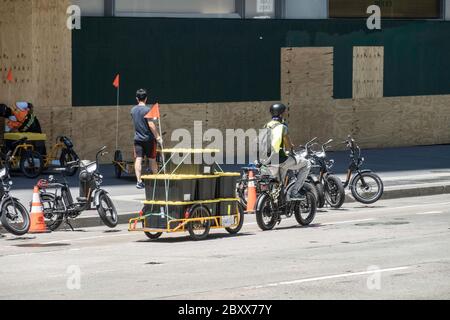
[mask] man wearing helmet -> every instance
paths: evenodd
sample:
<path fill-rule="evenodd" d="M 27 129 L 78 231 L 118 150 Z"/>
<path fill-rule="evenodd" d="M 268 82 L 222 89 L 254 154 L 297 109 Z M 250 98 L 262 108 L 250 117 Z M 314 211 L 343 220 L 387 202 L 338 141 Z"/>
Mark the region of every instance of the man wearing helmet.
<path fill-rule="evenodd" d="M 277 177 L 282 183 L 286 183 L 287 172 L 292 169 L 300 170 L 301 174 L 298 175 L 302 181 L 300 184 L 301 187 L 309 172 L 310 168 L 310 164 L 308 160 L 303 158 L 293 156 L 292 152 L 294 145 L 291 140 L 288 132 L 288 128 L 283 118 L 283 115 L 287 109 L 285 105 L 281 103 L 277 103 L 270 106 L 270 111 L 272 118 L 265 126 L 266 129 L 270 130 L 270 145 L 271 153 L 266 161 L 262 162 L 267 165 L 271 171 L 273 176 Z"/>

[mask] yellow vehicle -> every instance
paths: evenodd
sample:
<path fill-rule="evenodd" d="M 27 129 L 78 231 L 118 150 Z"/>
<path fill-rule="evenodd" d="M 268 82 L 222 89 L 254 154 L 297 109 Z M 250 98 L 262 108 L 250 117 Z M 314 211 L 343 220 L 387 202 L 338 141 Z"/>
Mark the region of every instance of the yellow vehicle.
<path fill-rule="evenodd" d="M 43 146 L 47 138 L 45 134 L 33 133 L 5 133 L 4 138 L 7 144 L 1 148 L 0 159 L 4 167 L 5 155 L 9 150 L 12 150 L 10 161 L 10 167 L 17 170 L 18 168 L 27 178 L 35 178 L 39 176 L 43 170 L 53 166 L 65 166 L 66 163 L 77 160 L 78 157 L 73 149 L 73 143 L 66 137 L 58 137 L 49 154 L 45 154 L 45 147 L 39 151 L 36 143 L 40 142 Z M 75 175 L 77 168 L 67 172 L 67 175 Z"/>
<path fill-rule="evenodd" d="M 145 186 L 145 198 L 144 207 L 136 218 L 129 220 L 129 231 L 144 232 L 149 239 L 157 239 L 165 232 L 169 233 L 176 232 L 188 232 L 193 240 L 203 240 L 208 236 L 211 229 L 224 229 L 231 234 L 237 233 L 241 230 L 244 220 L 244 209 L 236 195 L 236 188 L 237 182 L 240 177 L 240 173 L 225 173 L 216 162 L 213 166 L 207 164 L 202 161 L 196 165 L 193 157 L 203 154 L 214 154 L 221 151 L 214 149 L 165 149 L 160 152 L 169 156 L 164 162 L 161 170 L 165 173 L 142 176 Z M 170 162 L 176 154 L 181 155 L 181 161 Z"/>

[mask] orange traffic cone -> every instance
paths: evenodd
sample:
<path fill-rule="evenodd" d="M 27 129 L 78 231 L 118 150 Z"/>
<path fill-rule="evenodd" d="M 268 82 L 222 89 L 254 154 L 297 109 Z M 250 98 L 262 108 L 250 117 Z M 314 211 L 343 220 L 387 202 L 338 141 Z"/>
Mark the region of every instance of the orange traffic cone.
<path fill-rule="evenodd" d="M 41 203 L 38 186 L 35 186 L 33 191 L 32 208 L 30 215 L 31 221 L 30 226 L 29 233 L 46 233 L 51 232 L 47 230 L 47 228 L 45 222 L 42 203 Z"/>
<path fill-rule="evenodd" d="M 255 206 L 257 198 L 256 186 L 255 183 L 254 174 L 253 170 L 249 170 L 248 177 L 248 185 L 247 189 L 248 194 L 247 199 L 247 208 L 246 212 L 249 213 L 254 213 L 255 211 Z"/>

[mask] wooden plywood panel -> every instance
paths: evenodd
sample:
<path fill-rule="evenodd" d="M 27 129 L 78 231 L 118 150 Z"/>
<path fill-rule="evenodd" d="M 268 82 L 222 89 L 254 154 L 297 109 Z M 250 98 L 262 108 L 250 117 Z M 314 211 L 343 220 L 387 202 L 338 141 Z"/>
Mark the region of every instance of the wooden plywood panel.
<path fill-rule="evenodd" d="M 282 48 L 281 57 L 282 100 L 285 101 L 294 98 L 310 98 L 314 99 L 329 98 L 333 96 L 333 47 L 317 47 L 309 48 Z"/>
<path fill-rule="evenodd" d="M 67 8 L 70 4 L 70 0 L 32 0 L 32 36 L 33 70 L 33 78 L 35 82 L 35 94 L 34 101 L 35 105 L 52 106 L 58 105 L 64 107 L 71 106 L 71 36 L 71 32 L 66 26 L 67 17 L 66 12 Z"/>
<path fill-rule="evenodd" d="M 383 97 L 383 86 L 384 64 L 384 47 L 353 47 L 353 98 L 376 98 Z"/>

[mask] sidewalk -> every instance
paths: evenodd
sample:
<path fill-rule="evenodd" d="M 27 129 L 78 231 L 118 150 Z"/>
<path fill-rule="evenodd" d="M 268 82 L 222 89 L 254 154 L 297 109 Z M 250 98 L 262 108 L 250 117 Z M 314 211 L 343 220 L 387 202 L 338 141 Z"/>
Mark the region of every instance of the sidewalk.
<path fill-rule="evenodd" d="M 362 155 L 365 159 L 364 168 L 371 169 L 381 176 L 385 186 L 383 199 L 391 199 L 409 197 L 415 197 L 450 193 L 450 145 L 437 145 L 416 147 L 362 150 Z M 101 165 L 100 169 L 104 177 L 103 186 L 111 195 L 120 215 L 120 223 L 127 223 L 130 217 L 135 217 L 137 212 L 142 208 L 142 202 L 145 198 L 144 191 L 135 189 L 135 181 L 133 177 L 114 178 L 114 170 L 112 164 Z M 32 196 L 32 189 L 37 180 L 31 180 L 18 176 L 13 178 L 14 185 L 11 194 L 19 199 L 27 206 Z M 335 160 L 334 170 L 343 181 L 349 160 L 349 152 L 328 152 L 329 158 Z M 84 227 L 102 225 L 96 211 L 83 212 L 80 217 L 73 223 L 75 227 Z M 74 197 L 78 196 L 78 177 L 68 178 Z M 239 171 L 240 165 L 226 165 L 222 167 L 226 171 Z M 347 202 L 354 202 L 347 189 Z"/>

